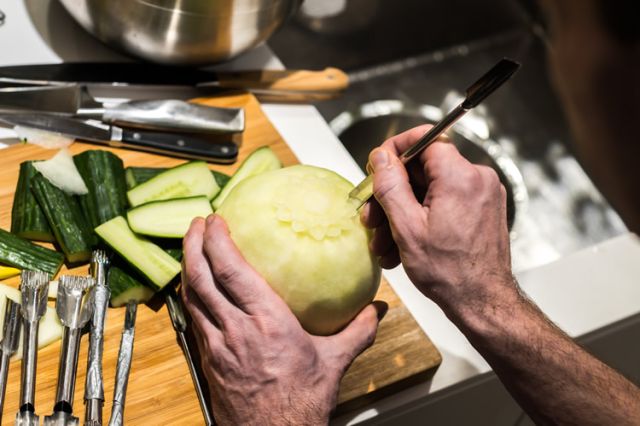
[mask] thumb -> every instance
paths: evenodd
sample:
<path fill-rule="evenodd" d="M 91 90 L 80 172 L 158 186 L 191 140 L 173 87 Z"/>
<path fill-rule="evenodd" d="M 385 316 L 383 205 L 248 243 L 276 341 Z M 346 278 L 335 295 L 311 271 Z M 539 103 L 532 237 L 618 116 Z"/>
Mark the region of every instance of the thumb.
<path fill-rule="evenodd" d="M 412 189 L 407 171 L 404 165 L 395 154 L 383 148 L 376 148 L 370 154 L 369 161 L 373 174 L 373 191 L 376 199 L 383 209 L 393 228 L 401 229 L 408 224 L 417 222 L 422 206 L 417 200 Z"/>
<path fill-rule="evenodd" d="M 337 334 L 331 337 L 332 342 L 331 347 L 340 349 L 345 363 L 342 367 L 345 371 L 355 358 L 374 343 L 379 323 L 387 312 L 388 308 L 387 302 L 379 301 L 375 301 L 363 309 L 352 321 L 347 327 Z"/>

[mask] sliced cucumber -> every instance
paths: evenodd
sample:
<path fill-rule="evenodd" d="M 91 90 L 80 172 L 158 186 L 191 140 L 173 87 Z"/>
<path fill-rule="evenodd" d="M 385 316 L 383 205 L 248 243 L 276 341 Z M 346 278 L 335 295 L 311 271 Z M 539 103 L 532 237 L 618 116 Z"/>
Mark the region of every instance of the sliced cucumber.
<path fill-rule="evenodd" d="M 127 167 L 125 173 L 127 189 L 131 189 L 145 182 L 168 169 L 166 168 L 132 167 Z M 219 187 L 223 188 L 230 179 L 230 176 L 221 172 L 214 170 L 210 171 Z"/>
<path fill-rule="evenodd" d="M 92 229 L 108 220 L 125 213 L 127 204 L 126 193 L 126 187 L 123 163 L 119 157 L 109 151 L 99 150 L 89 150 L 73 157 L 74 162 L 88 189 L 88 194 L 79 196 L 79 201 Z"/>
<path fill-rule="evenodd" d="M 34 270 L 46 272 L 53 277 L 58 272 L 64 261 L 64 256 L 60 253 L 34 244 L 29 241 L 19 237 L 4 230 L 0 229 L 0 263 L 17 268 Z"/>
<path fill-rule="evenodd" d="M 206 217 L 213 213 L 209 200 L 203 196 L 173 199 L 169 200 L 155 201 L 138 206 L 128 211 L 127 218 L 129 225 L 134 232 L 144 235 L 165 238 L 183 238 L 189 228 L 192 220 L 196 217 Z"/>
<path fill-rule="evenodd" d="M 218 193 L 220 189 L 210 171 L 206 162 L 199 161 L 195 161 L 180 165 L 165 171 L 152 178 L 143 184 L 139 185 L 127 192 L 127 196 L 130 204 L 133 207 L 152 201 L 164 200 L 168 199 L 197 196 L 205 196 L 210 200 Z"/>
<path fill-rule="evenodd" d="M 235 186 L 243 180 L 251 176 L 269 171 L 278 169 L 282 167 L 281 162 L 272 150 L 267 145 L 256 150 L 248 156 L 233 175 L 229 181 L 220 192 L 217 197 L 213 200 L 212 205 L 213 209 L 217 210 Z"/>
<path fill-rule="evenodd" d="M 88 261 L 91 257 L 92 247 L 98 242 L 83 214 L 77 198 L 66 193 L 52 184 L 39 173 L 33 178 L 32 189 L 53 231 L 56 241 L 64 253 L 68 262 L 74 264 Z"/>
<path fill-rule="evenodd" d="M 119 267 L 114 265 L 109 269 L 108 284 L 111 291 L 110 304 L 114 307 L 120 307 L 126 305 L 129 301 L 134 300 L 138 303 L 145 303 L 152 298 L 155 293 L 153 289 L 145 285 L 133 276 L 133 274 L 127 272 Z"/>
<path fill-rule="evenodd" d="M 96 233 L 115 251 L 141 274 L 155 289 L 161 289 L 180 273 L 181 267 L 180 263 L 155 244 L 144 238 L 133 233 L 124 217 L 119 216 L 102 224 L 95 229 Z"/>
<path fill-rule="evenodd" d="M 20 164 L 19 176 L 14 197 L 11 218 L 11 232 L 16 235 L 31 240 L 51 242 L 55 240 L 51 229 L 46 218 L 31 189 L 33 177 L 39 172 L 34 168 L 32 162 L 28 161 Z"/>

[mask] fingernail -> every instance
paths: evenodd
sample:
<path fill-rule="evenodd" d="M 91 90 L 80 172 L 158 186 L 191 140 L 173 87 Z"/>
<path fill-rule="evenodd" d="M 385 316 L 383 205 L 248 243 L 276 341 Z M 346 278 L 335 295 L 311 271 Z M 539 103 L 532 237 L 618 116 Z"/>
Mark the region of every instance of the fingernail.
<path fill-rule="evenodd" d="M 209 214 L 211 215 L 207 216 L 206 221 L 207 225 L 211 225 L 213 224 L 215 220 L 215 215 L 213 214 Z"/>
<path fill-rule="evenodd" d="M 377 314 L 378 321 L 380 321 L 384 318 L 388 311 L 388 307 L 389 307 L 387 303 L 382 301 L 373 301 L 374 305 L 376 306 Z"/>
<path fill-rule="evenodd" d="M 371 156 L 371 165 L 374 171 L 382 169 L 386 167 L 389 163 L 389 155 L 387 151 L 383 149 L 377 148 L 379 149 L 374 150 Z"/>

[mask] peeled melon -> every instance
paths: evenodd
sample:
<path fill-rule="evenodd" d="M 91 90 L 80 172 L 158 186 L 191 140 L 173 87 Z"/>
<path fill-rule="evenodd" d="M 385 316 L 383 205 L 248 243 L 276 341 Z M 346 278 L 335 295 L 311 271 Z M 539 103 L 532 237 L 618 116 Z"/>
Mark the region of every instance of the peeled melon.
<path fill-rule="evenodd" d="M 356 316 L 360 310 L 373 300 L 379 286 L 381 270 L 376 259 L 369 251 L 370 232 L 361 224 L 356 206 L 349 201 L 348 194 L 353 187 L 351 183 L 334 172 L 317 167 L 298 165 L 264 173 L 246 179 L 235 187 L 216 212 L 226 220 L 232 238 L 245 258 L 266 280 L 285 301 L 307 331 L 319 335 L 328 335 L 337 332 Z"/>

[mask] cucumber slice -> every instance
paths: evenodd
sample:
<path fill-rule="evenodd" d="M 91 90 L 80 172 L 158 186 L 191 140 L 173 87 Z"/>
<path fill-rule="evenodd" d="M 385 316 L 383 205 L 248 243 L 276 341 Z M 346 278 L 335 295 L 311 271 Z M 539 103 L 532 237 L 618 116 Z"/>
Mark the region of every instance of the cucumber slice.
<path fill-rule="evenodd" d="M 144 235 L 165 238 L 183 238 L 189 228 L 192 220 L 196 217 L 205 217 L 213 213 L 209 200 L 203 196 L 192 197 L 158 201 L 147 203 L 128 211 L 127 218 L 129 225 L 134 232 Z"/>
<path fill-rule="evenodd" d="M 88 193 L 78 197 L 84 213 L 90 223 L 92 229 L 108 220 L 125 213 L 127 204 L 126 195 L 126 187 L 123 163 L 119 157 L 109 151 L 99 150 L 89 150 L 73 157 L 74 162 L 88 189 Z"/>
<path fill-rule="evenodd" d="M 155 293 L 153 289 L 145 285 L 124 270 L 117 266 L 112 266 L 109 271 L 108 280 L 108 284 L 111 292 L 110 303 L 112 307 L 120 307 L 126 305 L 129 301 L 134 300 L 138 303 L 145 303 L 152 298 Z"/>
<path fill-rule="evenodd" d="M 125 169 L 125 174 L 127 189 L 131 189 L 145 182 L 163 172 L 168 168 L 133 167 L 129 167 Z M 219 187 L 223 188 L 230 179 L 230 176 L 221 172 L 214 170 L 210 171 Z"/>
<path fill-rule="evenodd" d="M 17 268 L 34 270 L 46 272 L 53 277 L 58 272 L 64 261 L 64 256 L 60 253 L 34 244 L 29 241 L 19 237 L 0 228 L 0 263 Z"/>
<path fill-rule="evenodd" d="M 156 289 L 161 289 L 180 273 L 181 267 L 180 263 L 155 244 L 140 236 L 133 233 L 123 216 L 119 216 L 102 224 L 95 229 L 96 233 L 115 251 L 132 266 Z"/>
<path fill-rule="evenodd" d="M 176 198 L 199 196 L 205 196 L 210 200 L 218 193 L 220 189 L 210 171 L 206 162 L 198 161 L 186 163 L 176 167 L 169 169 L 128 191 L 127 195 L 130 205 L 134 207 L 148 202 Z"/>
<path fill-rule="evenodd" d="M 66 193 L 52 184 L 39 173 L 33 178 L 32 190 L 42 209 L 54 234 L 56 240 L 63 252 L 68 262 L 74 264 L 88 261 L 91 257 L 92 247 L 98 242 L 83 214 L 77 198 Z"/>
<path fill-rule="evenodd" d="M 243 180 L 251 176 L 273 170 L 279 169 L 283 166 L 280 161 L 273 151 L 267 145 L 256 150 L 246 158 L 228 182 L 213 201 L 212 206 L 214 210 L 217 210 L 232 190 L 237 185 Z"/>
<path fill-rule="evenodd" d="M 33 177 L 39 172 L 33 167 L 33 162 L 28 161 L 20 164 L 20 168 L 18 182 L 16 188 L 11 216 L 11 232 L 16 235 L 31 240 L 51 242 L 55 241 L 52 231 L 48 224 L 47 220 L 31 189 Z"/>

